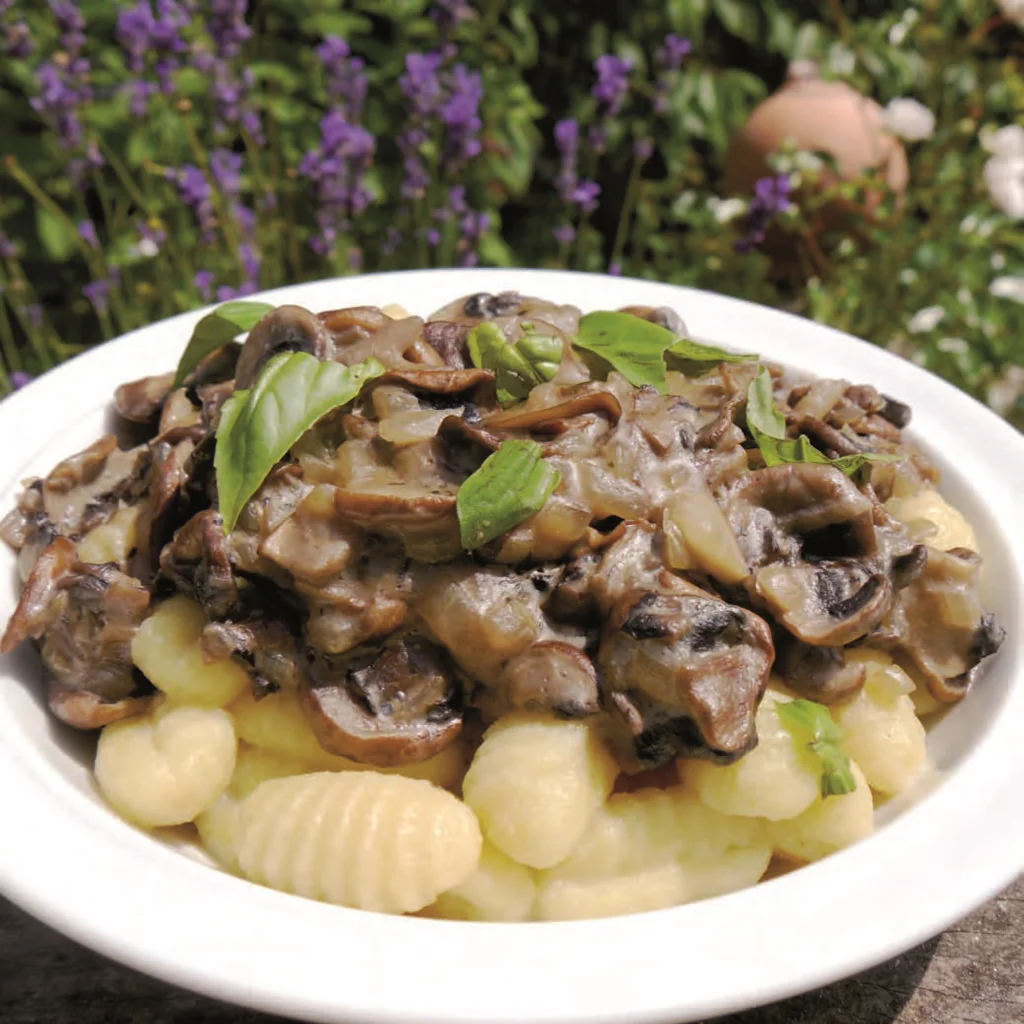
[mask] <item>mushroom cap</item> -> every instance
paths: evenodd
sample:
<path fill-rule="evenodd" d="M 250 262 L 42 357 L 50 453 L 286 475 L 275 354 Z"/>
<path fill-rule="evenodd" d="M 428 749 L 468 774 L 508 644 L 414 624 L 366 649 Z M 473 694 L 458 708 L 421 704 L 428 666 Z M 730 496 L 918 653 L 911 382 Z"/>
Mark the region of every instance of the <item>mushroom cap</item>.
<path fill-rule="evenodd" d="M 392 767 L 427 760 L 452 743 L 462 729 L 461 692 L 446 650 L 419 635 L 408 635 L 389 641 L 383 648 L 355 649 L 342 659 L 316 659 L 299 689 L 301 705 L 322 747 L 331 753 L 381 767 Z"/>
<path fill-rule="evenodd" d="M 333 347 L 328 329 L 318 317 L 302 307 L 294 305 L 282 305 L 269 312 L 252 328 L 242 347 L 235 373 L 236 388 L 240 390 L 250 389 L 255 383 L 261 370 L 272 357 L 283 352 L 302 351 L 322 360 L 331 358 Z"/>
<path fill-rule="evenodd" d="M 514 710 L 540 710 L 553 712 L 560 717 L 578 718 L 597 713 L 601 709 L 596 671 L 590 659 L 580 649 L 561 641 L 539 641 L 512 658 L 505 667 L 504 680 L 508 708 Z"/>

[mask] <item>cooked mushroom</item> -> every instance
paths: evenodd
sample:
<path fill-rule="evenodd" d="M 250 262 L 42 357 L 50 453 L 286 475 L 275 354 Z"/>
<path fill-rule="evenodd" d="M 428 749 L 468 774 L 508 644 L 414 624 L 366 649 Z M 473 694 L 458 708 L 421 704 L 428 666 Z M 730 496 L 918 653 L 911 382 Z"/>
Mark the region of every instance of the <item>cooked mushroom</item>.
<path fill-rule="evenodd" d="M 623 721 L 637 764 L 648 769 L 679 755 L 706 757 L 726 764 L 739 758 L 756 743 L 754 715 L 766 685 L 774 654 L 770 631 L 765 622 L 751 612 L 731 605 L 678 579 L 671 592 L 635 591 L 621 599 L 606 623 L 597 661 L 607 699 Z"/>
<path fill-rule="evenodd" d="M 753 589 L 775 619 L 798 639 L 815 646 L 837 647 L 851 643 L 874 629 L 890 611 L 893 599 L 893 588 L 888 578 L 880 573 L 873 573 L 852 559 L 817 562 L 792 566 L 774 564 L 760 568 L 753 576 Z"/>
<path fill-rule="evenodd" d="M 330 359 L 333 354 L 333 344 L 327 328 L 319 318 L 304 308 L 293 305 L 283 305 L 273 310 L 263 317 L 250 332 L 243 345 L 236 369 L 235 382 L 239 390 L 251 388 L 265 365 L 274 356 L 283 352 L 302 351 L 322 360 Z"/>
<path fill-rule="evenodd" d="M 423 337 L 425 342 L 435 349 L 446 365 L 455 369 L 464 369 L 469 361 L 467 342 L 470 326 L 465 323 L 456 323 L 444 320 L 430 320 L 423 326 Z"/>
<path fill-rule="evenodd" d="M 132 500 L 143 491 L 150 460 L 149 448 L 144 445 L 128 450 L 118 450 L 114 435 L 106 435 L 83 451 L 60 462 L 45 479 L 42 488 L 43 509 L 58 533 L 77 539 L 112 515 L 121 499 Z"/>
<path fill-rule="evenodd" d="M 156 420 L 166 399 L 170 393 L 175 375 L 171 372 L 147 377 L 120 385 L 115 391 L 114 400 L 117 411 L 124 418 L 132 422 L 145 424 Z"/>
<path fill-rule="evenodd" d="M 899 649 L 915 663 L 926 681 L 930 693 L 937 700 L 947 703 L 957 701 L 967 692 L 979 663 L 998 650 L 1006 633 L 981 606 L 978 589 L 981 560 L 978 554 L 965 548 L 955 548 L 945 552 L 928 548 L 926 564 L 915 580 L 898 594 L 892 613 L 871 640 L 877 644 Z"/>
<path fill-rule="evenodd" d="M 457 394 L 494 380 L 494 373 L 489 370 L 473 368 L 456 369 L 448 367 L 430 367 L 418 369 L 390 370 L 380 378 L 380 383 L 391 383 L 398 382 L 408 385 L 411 389 L 442 394 Z"/>
<path fill-rule="evenodd" d="M 602 413 L 613 423 L 617 423 L 622 414 L 622 406 L 612 391 L 601 384 L 588 384 L 569 389 L 555 404 L 530 408 L 531 402 L 505 412 L 497 412 L 486 418 L 485 423 L 489 430 L 537 430 L 544 429 L 554 433 L 561 433 L 568 429 L 567 420 L 589 413 Z"/>
<path fill-rule="evenodd" d="M 381 648 L 357 649 L 340 658 L 317 657 L 311 665 L 308 679 L 300 687 L 300 702 L 322 748 L 332 753 L 381 767 L 393 767 L 422 761 L 435 755 L 451 743 L 462 729 L 462 696 L 446 651 L 421 635 L 409 634 L 391 640 Z"/>
<path fill-rule="evenodd" d="M 298 640 L 289 626 L 283 622 L 271 619 L 253 619 L 233 622 L 211 622 L 204 628 L 200 642 L 205 655 L 212 659 L 235 657 L 252 670 L 254 691 L 258 696 L 278 690 L 297 692 L 305 673 L 305 657 L 300 653 Z"/>
<path fill-rule="evenodd" d="M 0 645 L 0 653 L 7 654 L 27 638 L 38 639 L 59 613 L 57 599 L 61 584 L 72 570 L 76 562 L 76 547 L 71 541 L 63 537 L 57 537 L 41 553 L 27 579 L 16 609 L 8 623 Z"/>
<path fill-rule="evenodd" d="M 671 307 L 627 306 L 621 308 L 620 312 L 628 313 L 665 328 L 680 337 L 685 337 L 688 332 L 685 324 L 679 314 Z"/>
<path fill-rule="evenodd" d="M 579 718 L 597 713 L 601 709 L 596 671 L 590 659 L 580 649 L 561 641 L 541 641 L 532 645 L 510 659 L 504 670 L 504 710 L 535 710 L 550 711 L 562 718 Z"/>
<path fill-rule="evenodd" d="M 803 697 L 828 705 L 842 702 L 853 696 L 865 683 L 867 669 L 863 663 L 846 662 L 842 647 L 814 646 L 800 641 L 785 631 L 779 630 L 775 638 L 776 660 L 773 670 L 783 678 L 788 686 Z"/>
<path fill-rule="evenodd" d="M 171 542 L 162 549 L 159 562 L 161 574 L 172 582 L 177 589 L 196 600 L 211 619 L 217 620 L 227 616 L 238 599 L 238 589 L 234 578 L 221 519 L 218 513 L 210 508 L 198 513 L 176 532 Z"/>

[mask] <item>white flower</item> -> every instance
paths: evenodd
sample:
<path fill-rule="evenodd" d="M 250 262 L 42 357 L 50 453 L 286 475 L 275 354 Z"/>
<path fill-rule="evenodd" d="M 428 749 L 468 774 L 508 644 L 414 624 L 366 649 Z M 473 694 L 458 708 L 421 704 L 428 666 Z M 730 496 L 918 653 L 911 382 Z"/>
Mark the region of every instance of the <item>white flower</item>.
<path fill-rule="evenodd" d="M 836 42 L 830 49 L 827 60 L 829 69 L 832 73 L 840 76 L 852 74 L 856 65 L 856 53 L 842 42 Z"/>
<path fill-rule="evenodd" d="M 993 279 L 989 286 L 989 294 L 995 297 L 1006 298 L 1024 304 L 1024 274 L 1014 276 L 1003 276 Z"/>
<path fill-rule="evenodd" d="M 746 200 L 736 197 L 724 199 L 714 196 L 708 198 L 707 204 L 718 223 L 726 223 L 744 214 L 747 208 Z"/>
<path fill-rule="evenodd" d="M 997 0 L 997 3 L 1003 15 L 1009 20 L 1019 26 L 1024 27 L 1024 0 Z"/>
<path fill-rule="evenodd" d="M 151 258 L 157 255 L 159 251 L 159 247 L 155 241 L 151 238 L 146 237 L 141 239 L 129 249 L 129 255 L 146 258 Z"/>
<path fill-rule="evenodd" d="M 978 216 L 972 213 L 965 216 L 960 223 L 959 229 L 962 233 L 969 234 L 973 233 L 977 230 L 979 222 Z"/>
<path fill-rule="evenodd" d="M 990 258 L 990 266 L 992 270 L 999 271 L 1005 268 L 1006 264 L 1006 258 L 1004 254 L 999 252 L 994 252 Z"/>
<path fill-rule="evenodd" d="M 899 275 L 901 283 L 908 284 L 912 284 L 918 280 L 918 272 L 913 268 L 904 268 Z"/>
<path fill-rule="evenodd" d="M 969 353 L 970 347 L 965 339 L 957 337 L 943 337 L 937 344 L 938 350 L 952 354 L 965 355 Z"/>
<path fill-rule="evenodd" d="M 799 150 L 793 156 L 793 163 L 797 170 L 814 174 L 820 172 L 824 166 L 824 161 L 816 153 L 805 150 Z"/>
<path fill-rule="evenodd" d="M 901 21 L 894 24 L 890 29 L 888 33 L 888 40 L 891 45 L 898 46 L 902 44 L 908 32 L 908 27 Z"/>
<path fill-rule="evenodd" d="M 1024 219 L 1024 151 L 1019 155 L 1004 155 L 1000 153 L 989 158 L 983 167 L 983 177 L 991 200 L 1001 211 L 1014 220 Z"/>
<path fill-rule="evenodd" d="M 909 98 L 898 98 L 889 102 L 883 112 L 883 125 L 891 133 L 908 141 L 921 141 L 929 138 L 933 135 L 935 126 L 935 116 L 929 109 L 916 100 Z"/>
<path fill-rule="evenodd" d="M 965 307 L 973 305 L 974 301 L 973 293 L 964 285 L 957 290 L 957 299 L 960 304 Z"/>
<path fill-rule="evenodd" d="M 983 148 L 990 153 L 998 157 L 1008 158 L 1024 156 L 1024 127 L 1017 125 L 1009 125 L 999 129 L 993 129 L 990 125 L 983 128 L 979 136 Z"/>
<path fill-rule="evenodd" d="M 1006 415 L 1014 406 L 1024 391 L 1024 370 L 1021 366 L 1011 365 L 1006 368 L 1000 378 L 990 385 L 986 396 L 988 404 L 997 412 L 1002 415 Z"/>
<path fill-rule="evenodd" d="M 945 308 L 935 305 L 919 309 L 908 322 L 907 329 L 912 333 L 922 333 L 932 330 L 942 322 L 946 314 Z"/>

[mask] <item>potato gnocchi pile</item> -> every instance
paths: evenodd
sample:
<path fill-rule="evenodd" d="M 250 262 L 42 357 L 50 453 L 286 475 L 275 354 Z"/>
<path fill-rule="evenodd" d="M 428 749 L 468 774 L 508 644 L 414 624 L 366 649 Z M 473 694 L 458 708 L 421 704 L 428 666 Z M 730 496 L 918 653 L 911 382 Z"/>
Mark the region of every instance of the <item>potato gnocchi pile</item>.
<path fill-rule="evenodd" d="M 925 731 L 914 709 L 915 685 L 884 652 L 856 648 L 849 656 L 867 666 L 867 682 L 856 697 L 833 712 L 857 783 L 852 794 L 822 798 L 818 769 L 780 722 L 775 709 L 795 696 L 774 678 L 757 712 L 758 747 L 730 766 L 683 758 L 674 764 L 675 780 L 660 772 L 652 783 L 615 792 L 619 771 L 594 725 L 530 712 L 504 716 L 487 729 L 473 750 L 463 741 L 408 769 L 381 771 L 324 752 L 293 694 L 279 692 L 254 700 L 245 671 L 229 660 L 204 660 L 199 645 L 202 611 L 185 597 L 173 597 L 159 606 L 133 638 L 132 656 L 166 698 L 152 712 L 109 725 L 100 733 L 95 776 L 105 799 L 126 819 L 149 830 L 193 822 L 202 845 L 224 869 L 286 892 L 359 909 L 481 921 L 515 921 L 590 918 L 661 909 L 742 889 L 760 881 L 774 858 L 780 867 L 815 861 L 872 833 L 874 802 L 906 791 L 926 770 Z"/>
<path fill-rule="evenodd" d="M 0 642 L 0 654 L 29 639 L 38 646 L 52 714 L 71 727 L 99 732 L 94 775 L 105 801 L 126 820 L 148 830 L 189 828 L 222 869 L 291 894 L 374 912 L 500 922 L 589 918 L 661 909 L 734 891 L 852 844 L 871 833 L 876 804 L 911 790 L 929 771 L 922 719 L 963 698 L 1004 635 L 979 598 L 981 560 L 969 522 L 940 496 L 932 460 L 902 435 L 912 410 L 868 385 L 796 379 L 780 366 L 694 341 L 674 310 L 637 306 L 595 313 L 506 291 L 462 297 L 424 320 L 395 307 L 358 306 L 315 314 L 300 307 L 230 302 L 199 321 L 176 372 L 121 385 L 114 396 L 122 427 L 27 483 L 14 509 L 0 520 L 0 538 L 17 551 L 23 594 Z"/>

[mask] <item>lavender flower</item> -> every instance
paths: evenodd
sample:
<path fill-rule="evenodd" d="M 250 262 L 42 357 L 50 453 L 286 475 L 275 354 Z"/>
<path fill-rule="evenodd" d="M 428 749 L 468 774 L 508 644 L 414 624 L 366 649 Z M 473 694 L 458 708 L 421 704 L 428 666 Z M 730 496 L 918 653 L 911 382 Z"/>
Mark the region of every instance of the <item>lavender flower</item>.
<path fill-rule="evenodd" d="M 24 21 L 18 20 L 13 22 L 6 23 L 3 27 L 7 46 L 7 52 L 10 57 L 16 59 L 24 59 L 31 55 L 35 48 L 35 44 L 28 26 Z"/>
<path fill-rule="evenodd" d="M 571 119 L 565 119 L 557 122 L 554 127 L 554 139 L 560 158 L 560 168 L 555 183 L 560 195 L 564 201 L 571 202 L 572 194 L 577 182 L 577 172 L 579 129 L 578 121 Z"/>
<path fill-rule="evenodd" d="M 622 269 L 621 264 L 617 263 L 611 263 L 608 267 L 608 274 L 614 276 L 622 276 Z"/>
<path fill-rule="evenodd" d="M 86 40 L 84 32 L 85 23 L 78 9 L 77 4 L 64 0 L 50 0 L 50 6 L 58 25 L 60 33 L 60 44 L 63 50 L 73 57 L 77 55 L 84 46 Z"/>
<path fill-rule="evenodd" d="M 440 244 L 441 238 L 440 232 L 434 228 L 429 228 L 424 231 L 424 236 L 429 246 L 436 247 Z"/>
<path fill-rule="evenodd" d="M 755 184 L 755 194 L 748 207 L 745 223 L 745 234 L 734 244 L 738 252 L 749 252 L 761 245 L 765 238 L 767 228 L 775 215 L 784 212 L 790 208 L 791 202 L 789 198 L 790 184 L 788 175 L 780 175 L 761 177 Z"/>
<path fill-rule="evenodd" d="M 90 249 L 99 249 L 99 242 L 94 224 L 91 219 L 85 219 L 78 223 L 77 227 L 77 231 L 80 237 Z"/>
<path fill-rule="evenodd" d="M 399 77 L 399 85 L 403 94 L 409 102 L 411 113 L 415 119 L 425 120 L 435 113 L 441 100 L 442 94 L 441 83 L 438 74 L 441 64 L 441 56 L 436 53 L 411 53 L 406 56 L 404 74 Z"/>
<path fill-rule="evenodd" d="M 461 231 L 461 236 L 456 245 L 457 254 L 456 261 L 459 267 L 472 267 L 478 263 L 477 245 L 487 231 L 489 224 L 489 218 L 487 214 L 470 210 L 463 217 L 460 225 Z"/>
<path fill-rule="evenodd" d="M 447 77 L 448 94 L 440 109 L 440 119 L 447 129 L 445 149 L 445 160 L 450 172 L 462 164 L 479 154 L 481 146 L 478 136 L 482 126 L 479 114 L 479 107 L 483 94 L 480 74 L 468 71 L 464 65 L 456 64 Z"/>
<path fill-rule="evenodd" d="M 24 312 L 32 329 L 37 331 L 41 329 L 43 325 L 43 316 L 41 307 L 37 304 L 33 303 L 26 306 Z"/>
<path fill-rule="evenodd" d="M 242 244 L 239 247 L 239 257 L 243 267 L 244 279 L 242 287 L 250 290 L 239 294 L 251 293 L 258 290 L 259 278 L 261 263 L 261 255 L 259 251 L 254 245 Z"/>
<path fill-rule="evenodd" d="M 176 183 L 180 198 L 193 212 L 201 231 L 201 239 L 204 244 L 209 244 L 215 239 L 216 219 L 210 186 L 201 170 L 193 165 L 185 165 L 177 171 L 171 170 L 166 171 L 167 178 Z"/>
<path fill-rule="evenodd" d="M 0 259 L 15 259 L 17 252 L 15 245 L 5 233 L 0 230 Z"/>
<path fill-rule="evenodd" d="M 100 317 L 104 316 L 108 309 L 109 302 L 110 282 L 104 278 L 87 284 L 83 289 L 83 293 Z"/>
<path fill-rule="evenodd" d="M 349 121 L 356 122 L 360 119 L 367 92 L 367 78 L 365 72 L 365 62 L 360 58 L 351 56 L 348 44 L 338 36 L 328 36 L 314 51 L 324 67 L 328 97 L 341 111 Z"/>
<path fill-rule="evenodd" d="M 571 194 L 570 198 L 573 203 L 579 206 L 584 213 L 588 214 L 594 211 L 598 204 L 597 200 L 602 188 L 596 182 L 583 180 L 578 183 Z"/>
<path fill-rule="evenodd" d="M 211 271 L 205 270 L 200 270 L 194 275 L 193 282 L 200 294 L 204 302 L 209 302 L 212 298 L 212 292 L 215 276 Z"/>
<path fill-rule="evenodd" d="M 339 231 L 348 230 L 350 218 L 363 212 L 373 198 L 365 186 L 365 176 L 371 163 L 375 148 L 373 136 L 359 125 L 350 123 L 340 111 L 332 111 L 320 121 L 321 142 L 319 147 L 306 153 L 299 165 L 298 173 L 313 183 L 318 208 L 316 213 L 317 231 L 309 243 L 316 253 L 325 255 L 332 250 Z"/>
<path fill-rule="evenodd" d="M 387 228 L 385 234 L 385 238 L 380 247 L 380 253 L 384 256 L 394 255 L 402 241 L 402 233 L 398 228 L 392 225 Z"/>
<path fill-rule="evenodd" d="M 649 159 L 653 155 L 654 145 L 653 140 L 648 137 L 640 137 L 635 140 L 633 146 L 633 150 L 635 158 L 642 163 Z"/>
<path fill-rule="evenodd" d="M 15 371 L 10 374 L 9 380 L 13 390 L 18 390 L 29 384 L 33 378 L 31 374 L 21 371 Z"/>
<path fill-rule="evenodd" d="M 655 51 L 655 61 L 660 70 L 654 85 L 653 105 L 656 112 L 667 113 L 669 92 L 673 81 L 680 69 L 686 56 L 692 52 L 692 45 L 688 39 L 672 34 L 667 34 L 662 45 Z"/>
<path fill-rule="evenodd" d="M 88 140 L 82 155 L 68 161 L 68 175 L 73 188 L 81 188 L 87 173 L 90 169 L 97 169 L 105 165 L 95 140 Z"/>
<path fill-rule="evenodd" d="M 206 29 L 218 53 L 225 58 L 236 57 L 241 51 L 242 45 L 251 37 L 252 30 L 245 20 L 249 0 L 210 0 L 210 12 L 206 19 Z"/>
<path fill-rule="evenodd" d="M 180 65 L 180 54 L 188 50 L 180 30 L 188 24 L 189 18 L 184 8 L 174 0 L 156 0 L 156 15 L 149 0 L 140 0 L 134 7 L 122 10 L 118 16 L 115 34 L 127 57 L 129 70 L 137 74 L 143 73 L 148 61 L 152 61 L 154 71 L 163 92 L 170 94 L 173 90 L 172 74 Z"/>
<path fill-rule="evenodd" d="M 236 78 L 229 66 L 225 63 L 214 60 L 212 64 L 213 78 L 211 93 L 214 102 L 215 124 L 218 131 L 224 132 L 231 127 L 236 125 L 249 135 L 256 145 L 263 145 L 262 128 L 258 114 L 247 98 L 255 88 L 255 82 L 251 71 L 247 68 L 243 70 L 240 77 Z"/>
<path fill-rule="evenodd" d="M 456 30 L 459 24 L 476 16 L 475 10 L 464 0 L 438 0 L 431 9 L 430 16 L 435 22 L 442 37 L 447 38 Z"/>
<path fill-rule="evenodd" d="M 552 232 L 553 236 L 560 245 L 566 247 L 570 246 L 575 239 L 576 235 L 575 230 L 571 224 L 563 224 L 555 227 Z"/>
<path fill-rule="evenodd" d="M 628 76 L 633 66 L 631 60 L 618 58 L 610 54 L 606 54 L 597 58 L 593 67 L 599 79 L 590 92 L 598 101 L 599 116 L 607 118 L 614 117 L 621 109 L 629 90 Z"/>
<path fill-rule="evenodd" d="M 241 173 L 243 160 L 242 156 L 224 148 L 216 148 L 211 151 L 209 155 L 210 172 L 216 186 L 225 196 L 232 197 L 237 196 L 241 188 Z"/>
<path fill-rule="evenodd" d="M 46 61 L 38 67 L 36 75 L 39 93 L 30 100 L 31 107 L 52 124 L 60 146 L 65 149 L 78 149 L 83 142 L 83 130 L 78 114 L 79 108 L 91 99 L 92 93 L 88 82 L 89 64 L 83 57 L 64 62 Z"/>

